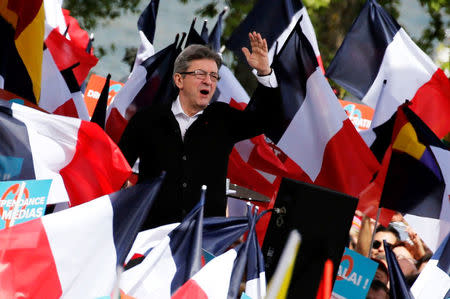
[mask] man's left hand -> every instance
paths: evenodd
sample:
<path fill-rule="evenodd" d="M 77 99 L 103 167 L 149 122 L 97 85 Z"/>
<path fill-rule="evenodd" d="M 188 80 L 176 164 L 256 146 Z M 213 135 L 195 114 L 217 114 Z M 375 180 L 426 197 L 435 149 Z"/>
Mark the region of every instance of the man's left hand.
<path fill-rule="evenodd" d="M 249 33 L 249 37 L 251 46 L 251 52 L 245 47 L 241 48 L 246 58 L 248 63 L 252 68 L 256 69 L 259 76 L 263 76 L 271 74 L 271 69 L 269 65 L 268 56 L 268 48 L 266 39 L 263 39 L 259 33 L 253 32 L 254 33 Z"/>

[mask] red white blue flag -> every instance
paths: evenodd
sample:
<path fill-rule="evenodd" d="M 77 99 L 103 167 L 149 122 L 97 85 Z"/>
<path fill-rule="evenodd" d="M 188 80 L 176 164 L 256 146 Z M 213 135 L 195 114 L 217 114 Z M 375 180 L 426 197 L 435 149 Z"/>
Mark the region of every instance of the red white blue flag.
<path fill-rule="evenodd" d="M 75 118 L 49 114 L 18 104 L 0 100 L 0 131 L 2 137 L 0 141 L 0 178 L 12 180 L 27 179 L 53 179 L 48 198 L 48 204 L 69 201 L 71 205 L 77 205 L 109 193 L 119 190 L 131 173 L 130 167 L 117 145 L 112 141 L 98 125 Z"/>
<path fill-rule="evenodd" d="M 22 298 L 96 298 L 110 295 L 116 283 L 117 277 L 116 267 L 122 264 L 148 212 L 159 189 L 161 178 L 157 178 L 150 184 L 143 184 L 108 195 L 103 196 L 87 203 L 14 226 L 0 231 L 0 249 L 2 253 L 0 260 L 1 264 L 5 266 L 0 269 L 0 286 L 3 298 L 15 298 L 19 293 Z"/>

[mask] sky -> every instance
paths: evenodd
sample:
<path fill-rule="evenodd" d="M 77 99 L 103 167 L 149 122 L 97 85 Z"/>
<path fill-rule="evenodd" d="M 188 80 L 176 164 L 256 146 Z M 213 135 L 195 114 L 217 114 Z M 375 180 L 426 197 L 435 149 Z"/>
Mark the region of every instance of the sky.
<path fill-rule="evenodd" d="M 101 58 L 98 64 L 94 67 L 92 71 L 97 74 L 105 77 L 110 72 L 113 80 L 125 82 L 126 78 L 129 74 L 129 66 L 121 61 L 127 47 L 138 47 L 140 42 L 137 30 L 137 23 L 140 13 L 136 14 L 127 13 L 116 19 L 99 25 L 93 32 L 95 37 L 94 46 L 101 46 L 109 49 L 111 43 L 115 44 L 115 51 L 108 50 L 108 55 Z M 195 16 L 195 11 L 206 3 L 210 2 L 210 0 L 190 0 L 187 4 L 183 4 L 176 0 L 160 0 L 155 36 L 154 46 L 157 51 L 167 46 L 174 41 L 175 35 L 182 32 L 187 32 L 192 21 Z M 426 15 L 417 0 L 402 0 L 401 2 L 399 22 L 413 38 L 419 37 L 428 20 Z M 218 0 L 217 10 L 220 11 L 225 7 L 225 0 Z M 208 28 L 211 30 L 217 19 L 208 20 Z M 149 0 L 141 0 L 141 11 L 145 8 Z M 198 18 L 196 27 L 199 32 L 203 19 Z"/>

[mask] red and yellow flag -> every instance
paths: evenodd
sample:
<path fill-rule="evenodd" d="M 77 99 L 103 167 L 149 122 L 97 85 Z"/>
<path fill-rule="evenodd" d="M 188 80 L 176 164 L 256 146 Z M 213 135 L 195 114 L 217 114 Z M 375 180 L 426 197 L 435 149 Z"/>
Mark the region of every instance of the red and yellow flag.
<path fill-rule="evenodd" d="M 0 0 L 0 25 L 6 34 L 4 42 L 6 44 L 4 48 L 8 50 L 6 57 L 0 58 L 5 60 L 1 64 L 7 64 L 4 73 L 0 74 L 3 78 L 4 82 L 4 88 L 21 96 L 31 101 L 38 103 L 40 94 L 41 74 L 43 52 L 44 26 L 45 15 L 44 11 L 43 0 Z M 22 78 L 27 75 L 29 78 Z"/>

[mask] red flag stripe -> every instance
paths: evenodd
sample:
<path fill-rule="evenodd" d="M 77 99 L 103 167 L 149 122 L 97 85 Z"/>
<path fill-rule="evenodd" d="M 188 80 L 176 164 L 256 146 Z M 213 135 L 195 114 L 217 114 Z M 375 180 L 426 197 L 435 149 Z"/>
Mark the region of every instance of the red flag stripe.
<path fill-rule="evenodd" d="M 70 99 L 64 103 L 57 108 L 57 109 L 52 112 L 54 114 L 65 116 L 73 117 L 78 118 L 79 116 L 74 102 L 73 99 Z"/>
<path fill-rule="evenodd" d="M 358 196 L 361 191 L 369 184 L 375 173 L 379 168 L 379 164 L 373 154 L 360 137 L 350 120 L 346 119 L 343 123 L 343 127 L 331 138 L 325 148 L 321 170 L 315 182 L 313 183 L 354 196 Z"/>
<path fill-rule="evenodd" d="M 70 40 L 59 33 L 58 29 L 54 29 L 48 36 L 45 42 L 52 55 L 59 70 L 63 70 L 73 66 L 76 62 L 81 64 L 73 69 L 74 74 L 80 87 L 86 78 L 91 68 L 97 64 L 98 58 L 85 51 L 85 48 L 79 48 Z"/>
<path fill-rule="evenodd" d="M 450 132 L 450 118 L 448 114 L 450 110 L 450 81 L 442 70 L 438 69 L 433 75 L 430 80 L 418 89 L 412 100 L 412 103 L 410 107 L 434 132 L 441 139 Z"/>
<path fill-rule="evenodd" d="M 105 126 L 105 130 L 114 142 L 118 143 L 127 125 L 128 121 L 122 116 L 117 108 L 112 108 L 108 118 Z"/>
<path fill-rule="evenodd" d="M 22 0 L 8 0 L 7 8 L 13 13 L 17 14 L 17 24 L 12 24 L 15 29 L 15 40 L 23 32 L 25 28 L 31 24 L 38 14 L 44 1 L 40 0 L 36 1 Z"/>
<path fill-rule="evenodd" d="M 208 296 L 198 284 L 195 280 L 191 279 L 185 283 L 172 297 L 172 299 L 208 299 Z"/>
<path fill-rule="evenodd" d="M 62 290 L 53 256 L 47 235 L 43 226 L 41 219 L 36 219 L 20 225 L 14 226 L 6 230 L 0 231 L 0 250 L 2 253 L 0 262 L 4 266 L 0 272 L 0 284 L 1 294 L 3 298 L 15 298 L 19 293 L 24 298 L 59 298 L 62 294 Z M 24 234 L 28 237 L 23 238 Z M 29 251 L 33 252 L 32 256 Z"/>
<path fill-rule="evenodd" d="M 75 154 L 73 158 L 67 166 L 60 170 L 61 175 L 71 200 L 71 205 L 77 205 L 109 193 L 119 190 L 122 185 L 131 173 L 131 169 L 125 159 L 119 159 L 118 153 L 120 153 L 119 149 L 97 124 L 92 123 L 82 120 L 79 128 Z M 83 189 L 78 187 L 83 185 Z"/>

